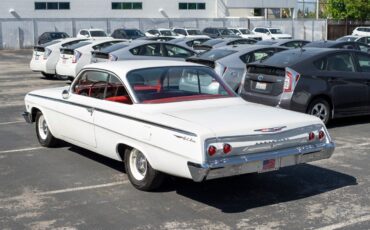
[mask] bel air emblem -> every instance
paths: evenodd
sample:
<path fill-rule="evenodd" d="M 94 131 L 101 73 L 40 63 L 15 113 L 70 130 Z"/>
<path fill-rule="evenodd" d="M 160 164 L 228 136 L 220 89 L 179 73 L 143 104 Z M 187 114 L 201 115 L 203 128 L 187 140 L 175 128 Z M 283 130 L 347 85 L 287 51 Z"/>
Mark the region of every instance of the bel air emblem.
<path fill-rule="evenodd" d="M 253 130 L 256 132 L 275 132 L 280 131 L 285 128 L 287 127 L 285 126 L 278 126 L 280 127 L 265 128 Z"/>

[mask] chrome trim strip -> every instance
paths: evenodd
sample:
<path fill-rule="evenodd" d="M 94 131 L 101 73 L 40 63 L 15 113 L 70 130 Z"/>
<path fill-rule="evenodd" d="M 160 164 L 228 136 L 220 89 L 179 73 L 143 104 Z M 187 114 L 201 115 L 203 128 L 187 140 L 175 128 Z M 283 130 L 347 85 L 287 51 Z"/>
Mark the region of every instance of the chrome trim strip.
<path fill-rule="evenodd" d="M 151 125 L 161 128 L 165 129 L 184 134 L 190 136 L 196 137 L 198 136 L 194 133 L 187 131 L 179 129 L 164 125 L 145 120 L 129 116 L 117 113 L 102 109 L 98 108 L 94 108 L 95 111 L 97 111 L 110 114 L 116 116 L 118 116 L 124 118 Z M 71 102 L 44 96 L 33 94 L 28 94 L 28 95 L 41 98 L 63 103 L 77 106 L 85 108 L 91 108 L 93 107 L 83 105 L 78 103 Z"/>

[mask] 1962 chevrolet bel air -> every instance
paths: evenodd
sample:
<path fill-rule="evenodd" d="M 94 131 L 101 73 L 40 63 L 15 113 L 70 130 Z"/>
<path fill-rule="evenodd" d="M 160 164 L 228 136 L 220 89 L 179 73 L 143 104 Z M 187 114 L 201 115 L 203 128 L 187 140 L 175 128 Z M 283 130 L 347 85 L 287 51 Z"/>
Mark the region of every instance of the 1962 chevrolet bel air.
<path fill-rule="evenodd" d="M 56 144 L 58 140 L 63 140 L 117 160 L 123 161 L 130 181 L 137 188 L 143 190 L 151 190 L 160 186 L 165 174 L 188 178 L 198 182 L 211 179 L 256 172 L 265 172 L 296 164 L 329 158 L 334 150 L 334 145 L 323 123 L 316 117 L 290 111 L 247 102 L 238 96 L 208 67 L 192 63 L 150 60 L 151 61 L 123 61 L 111 63 L 99 63 L 86 66 L 78 75 L 70 87 L 39 90 L 28 93 L 25 98 L 26 111 L 23 115 L 28 122 L 35 122 L 37 138 L 42 146 L 50 147 Z"/>

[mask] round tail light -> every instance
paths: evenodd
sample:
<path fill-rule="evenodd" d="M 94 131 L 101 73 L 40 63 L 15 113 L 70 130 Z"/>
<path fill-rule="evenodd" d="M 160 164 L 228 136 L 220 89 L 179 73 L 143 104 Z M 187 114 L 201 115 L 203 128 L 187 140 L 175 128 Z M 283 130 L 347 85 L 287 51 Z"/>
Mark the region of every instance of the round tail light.
<path fill-rule="evenodd" d="M 223 147 L 223 152 L 226 154 L 230 153 L 232 149 L 232 148 L 230 144 L 224 144 Z"/>
<path fill-rule="evenodd" d="M 315 139 L 315 134 L 312 132 L 310 132 L 309 135 L 309 141 L 311 141 Z"/>
<path fill-rule="evenodd" d="M 209 156 L 212 156 L 216 153 L 217 149 L 215 146 L 212 145 L 208 147 L 208 152 Z"/>
<path fill-rule="evenodd" d="M 321 130 L 321 132 L 320 130 L 318 136 L 320 140 L 324 139 L 325 135 L 325 132 Z"/>

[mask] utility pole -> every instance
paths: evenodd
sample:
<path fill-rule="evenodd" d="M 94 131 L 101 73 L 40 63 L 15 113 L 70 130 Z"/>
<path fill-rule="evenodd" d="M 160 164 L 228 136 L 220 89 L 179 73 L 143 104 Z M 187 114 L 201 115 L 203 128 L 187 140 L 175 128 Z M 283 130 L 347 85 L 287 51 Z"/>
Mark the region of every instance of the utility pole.
<path fill-rule="evenodd" d="M 318 21 L 319 17 L 319 12 L 320 4 L 320 0 L 316 0 L 316 18 Z"/>

